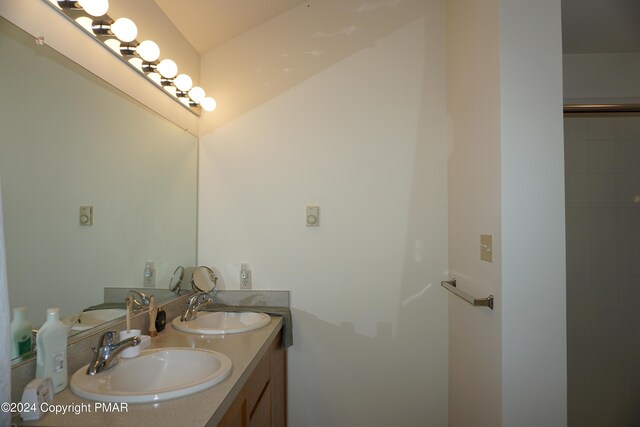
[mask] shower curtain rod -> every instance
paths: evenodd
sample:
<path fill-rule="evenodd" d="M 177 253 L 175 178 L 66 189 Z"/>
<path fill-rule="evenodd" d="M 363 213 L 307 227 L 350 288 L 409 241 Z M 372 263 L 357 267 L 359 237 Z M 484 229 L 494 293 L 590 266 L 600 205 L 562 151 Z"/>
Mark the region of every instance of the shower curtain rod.
<path fill-rule="evenodd" d="M 564 104 L 564 113 L 640 113 L 640 104 L 603 104 L 592 103 L 588 104 Z"/>

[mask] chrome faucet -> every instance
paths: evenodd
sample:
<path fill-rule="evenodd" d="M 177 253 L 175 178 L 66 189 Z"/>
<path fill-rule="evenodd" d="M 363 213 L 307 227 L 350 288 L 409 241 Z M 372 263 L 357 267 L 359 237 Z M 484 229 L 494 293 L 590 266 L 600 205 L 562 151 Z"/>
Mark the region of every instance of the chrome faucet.
<path fill-rule="evenodd" d="M 149 298 L 142 292 L 132 289 L 127 299 L 131 300 L 133 305 L 133 309 L 136 310 L 143 309 L 149 306 L 150 302 Z"/>
<path fill-rule="evenodd" d="M 197 312 L 213 304 L 213 297 L 209 293 L 203 292 L 199 292 L 189 298 L 185 312 L 181 316 L 181 321 L 186 322 L 192 320 L 195 316 Z"/>
<path fill-rule="evenodd" d="M 117 344 L 113 343 L 116 332 L 114 331 L 108 331 L 101 335 L 98 343 L 98 347 L 92 347 L 94 354 L 93 358 L 87 369 L 87 375 L 94 375 L 97 373 L 102 372 L 116 365 L 117 364 L 116 357 L 120 352 L 127 348 L 139 345 L 141 341 L 140 336 L 135 336 L 121 341 Z"/>

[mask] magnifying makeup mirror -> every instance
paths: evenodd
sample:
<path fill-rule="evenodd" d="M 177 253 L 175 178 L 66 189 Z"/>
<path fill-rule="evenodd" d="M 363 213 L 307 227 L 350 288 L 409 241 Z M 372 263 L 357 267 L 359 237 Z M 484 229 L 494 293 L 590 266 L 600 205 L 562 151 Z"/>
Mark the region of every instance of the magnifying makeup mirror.
<path fill-rule="evenodd" d="M 173 292 L 179 294 L 181 289 L 181 285 L 184 277 L 185 270 L 183 266 L 178 266 L 173 273 L 172 277 L 171 277 L 169 285 L 169 289 Z"/>
<path fill-rule="evenodd" d="M 192 275 L 191 280 L 192 288 L 197 291 L 202 292 L 209 292 L 213 291 L 216 287 L 218 278 L 213 271 L 209 267 L 205 266 L 200 266 L 195 269 Z"/>

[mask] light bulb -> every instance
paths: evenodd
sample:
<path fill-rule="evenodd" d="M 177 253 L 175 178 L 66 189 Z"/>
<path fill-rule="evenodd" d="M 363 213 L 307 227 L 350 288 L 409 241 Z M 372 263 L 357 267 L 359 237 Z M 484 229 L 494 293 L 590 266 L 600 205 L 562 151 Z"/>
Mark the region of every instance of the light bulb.
<path fill-rule="evenodd" d="M 205 97 L 205 92 L 201 87 L 195 86 L 188 92 L 189 96 L 194 103 L 199 104 Z"/>
<path fill-rule="evenodd" d="M 175 78 L 174 83 L 174 84 L 178 90 L 185 92 L 190 90 L 191 89 L 193 84 L 192 80 L 188 75 L 184 74 L 180 74 Z"/>
<path fill-rule="evenodd" d="M 156 84 L 161 85 L 161 78 L 160 74 L 153 72 L 154 73 L 149 73 L 148 76 L 151 80 L 155 82 Z"/>
<path fill-rule="evenodd" d="M 120 42 L 117 40 L 112 38 L 104 41 L 105 44 L 109 47 L 115 52 L 119 55 L 120 53 Z"/>
<path fill-rule="evenodd" d="M 92 16 L 96 17 L 100 17 L 106 14 L 108 10 L 109 6 L 108 0 L 78 0 L 78 4 L 84 9 L 86 13 Z"/>
<path fill-rule="evenodd" d="M 137 48 L 137 52 L 140 57 L 144 60 L 148 62 L 154 62 L 159 58 L 160 54 L 160 50 L 157 44 L 150 40 L 146 40 L 141 42 Z"/>
<path fill-rule="evenodd" d="M 134 66 L 134 67 L 140 71 L 142 71 L 142 59 L 140 58 L 134 57 L 129 59 L 128 58 L 128 62 Z"/>
<path fill-rule="evenodd" d="M 137 34 L 137 28 L 134 22 L 127 18 L 118 18 L 111 26 L 111 30 L 114 35 L 120 40 L 124 42 L 131 42 L 136 38 Z"/>
<path fill-rule="evenodd" d="M 84 17 L 79 17 L 74 20 L 80 25 L 87 31 L 91 33 L 93 32 L 92 27 L 93 21 L 90 17 L 82 16 Z"/>
<path fill-rule="evenodd" d="M 211 97 L 207 97 L 202 100 L 201 105 L 204 110 L 208 112 L 210 112 L 216 109 L 217 104 L 215 100 Z"/>
<path fill-rule="evenodd" d="M 178 70 L 177 66 L 175 62 L 169 59 L 163 59 L 158 65 L 158 71 L 163 77 L 171 79 L 177 75 Z"/>

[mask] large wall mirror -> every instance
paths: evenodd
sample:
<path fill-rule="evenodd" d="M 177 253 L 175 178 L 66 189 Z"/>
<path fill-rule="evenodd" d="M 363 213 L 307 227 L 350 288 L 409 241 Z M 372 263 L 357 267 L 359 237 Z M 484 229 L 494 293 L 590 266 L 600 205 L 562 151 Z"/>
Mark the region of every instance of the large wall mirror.
<path fill-rule="evenodd" d="M 155 287 L 167 289 L 175 267 L 195 265 L 196 254 L 197 139 L 127 96 L 47 46 L 36 44 L 34 38 L 0 17 L 0 176 L 7 256 L 7 271 L 11 307 L 27 306 L 27 317 L 36 328 L 44 322 L 46 307 L 59 306 L 62 318 L 103 302 L 105 287 L 142 288 L 145 263 L 152 260 L 156 270 Z M 93 206 L 93 226 L 80 225 L 80 206 Z"/>

